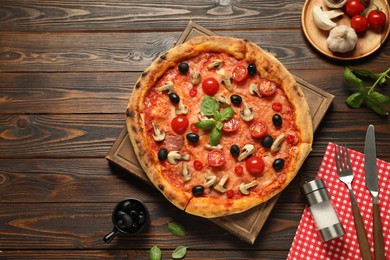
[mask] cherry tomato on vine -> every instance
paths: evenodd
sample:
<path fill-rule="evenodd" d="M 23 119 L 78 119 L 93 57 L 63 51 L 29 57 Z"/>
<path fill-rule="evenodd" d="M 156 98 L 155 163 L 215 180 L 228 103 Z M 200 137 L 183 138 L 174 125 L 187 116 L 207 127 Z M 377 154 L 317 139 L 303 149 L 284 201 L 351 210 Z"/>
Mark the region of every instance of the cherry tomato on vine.
<path fill-rule="evenodd" d="M 202 83 L 202 88 L 205 93 L 210 96 L 212 96 L 218 92 L 219 88 L 219 83 L 215 78 L 211 77 L 204 79 Z"/>
<path fill-rule="evenodd" d="M 368 23 L 371 28 L 380 28 L 385 25 L 386 20 L 386 16 L 384 12 L 379 9 L 378 9 L 370 11 L 367 17 Z"/>
<path fill-rule="evenodd" d="M 252 156 L 246 160 L 246 168 L 249 173 L 253 175 L 258 175 L 262 173 L 264 169 L 265 165 L 263 159 L 258 156 Z"/>
<path fill-rule="evenodd" d="M 346 6 L 346 13 L 351 17 L 356 16 L 354 15 L 359 15 L 363 12 L 365 8 L 364 4 L 359 1 L 361 0 L 348 0 Z"/>
<path fill-rule="evenodd" d="M 226 161 L 223 152 L 220 150 L 213 150 L 209 152 L 208 155 L 207 160 L 208 158 L 208 164 L 213 167 L 218 167 L 224 165 Z"/>
<path fill-rule="evenodd" d="M 252 123 L 250 127 L 250 134 L 252 138 L 259 139 L 265 137 L 267 134 L 268 127 L 267 127 L 266 123 L 262 121 L 257 121 L 259 122 Z"/>
<path fill-rule="evenodd" d="M 366 30 L 368 26 L 367 18 L 361 15 L 356 15 L 352 17 L 351 22 L 351 27 L 357 32 L 362 32 Z"/>
<path fill-rule="evenodd" d="M 248 77 L 248 74 L 247 67 L 241 64 L 239 64 L 234 68 L 232 72 L 232 76 L 234 80 L 240 82 L 244 80 Z"/>
<path fill-rule="evenodd" d="M 277 89 L 277 87 L 275 83 L 266 79 L 261 79 L 260 83 L 258 87 L 260 94 L 264 96 L 270 96 L 274 95 Z"/>
<path fill-rule="evenodd" d="M 187 129 L 189 125 L 189 121 L 187 117 L 184 115 L 179 115 L 175 117 L 174 117 L 171 122 L 171 126 L 174 132 L 178 134 L 184 134 L 184 133 Z"/>

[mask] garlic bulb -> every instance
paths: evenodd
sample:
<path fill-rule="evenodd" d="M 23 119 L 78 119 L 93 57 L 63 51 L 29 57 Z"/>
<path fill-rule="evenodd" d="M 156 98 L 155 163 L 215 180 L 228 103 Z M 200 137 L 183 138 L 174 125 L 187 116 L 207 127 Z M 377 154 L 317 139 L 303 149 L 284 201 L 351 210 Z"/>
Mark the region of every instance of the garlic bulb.
<path fill-rule="evenodd" d="M 350 27 L 346 25 L 340 25 L 338 26 L 337 26 L 331 30 L 327 39 L 327 45 L 330 50 L 334 52 L 345 53 L 354 49 L 356 45 L 358 38 L 358 37 L 355 31 Z"/>

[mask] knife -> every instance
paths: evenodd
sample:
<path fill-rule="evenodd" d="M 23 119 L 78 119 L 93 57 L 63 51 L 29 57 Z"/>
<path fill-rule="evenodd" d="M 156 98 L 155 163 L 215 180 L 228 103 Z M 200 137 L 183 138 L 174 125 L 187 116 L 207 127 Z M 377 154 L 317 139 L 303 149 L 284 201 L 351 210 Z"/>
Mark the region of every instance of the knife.
<path fill-rule="evenodd" d="M 366 135 L 364 153 L 365 157 L 364 162 L 366 185 L 372 196 L 373 206 L 373 215 L 374 249 L 375 260 L 385 259 L 383 235 L 383 231 L 380 214 L 379 199 L 378 176 L 376 160 L 375 130 L 373 125 L 369 125 Z"/>

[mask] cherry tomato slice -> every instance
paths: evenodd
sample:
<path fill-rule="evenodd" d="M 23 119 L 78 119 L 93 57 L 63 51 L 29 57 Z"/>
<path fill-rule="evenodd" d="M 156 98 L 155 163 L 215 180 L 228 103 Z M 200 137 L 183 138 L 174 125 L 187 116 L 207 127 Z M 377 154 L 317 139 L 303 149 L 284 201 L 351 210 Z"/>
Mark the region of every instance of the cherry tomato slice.
<path fill-rule="evenodd" d="M 189 94 L 191 97 L 195 97 L 197 94 L 197 89 L 195 88 L 191 88 L 189 92 Z"/>
<path fill-rule="evenodd" d="M 223 132 L 229 133 L 236 132 L 238 129 L 239 125 L 239 121 L 234 117 L 229 120 L 223 123 L 223 127 L 222 128 Z"/>
<path fill-rule="evenodd" d="M 279 102 L 274 102 L 272 105 L 272 109 L 276 112 L 280 112 L 282 109 L 282 104 Z"/>
<path fill-rule="evenodd" d="M 202 170 L 203 166 L 203 163 L 201 161 L 197 160 L 196 159 L 193 163 L 195 170 L 199 171 Z"/>
<path fill-rule="evenodd" d="M 240 82 L 244 80 L 248 77 L 248 74 L 247 67 L 241 64 L 239 64 L 233 69 L 232 74 L 232 78 L 236 81 Z"/>
<path fill-rule="evenodd" d="M 250 129 L 250 134 L 252 138 L 259 139 L 265 137 L 267 134 L 268 128 L 265 122 L 261 121 L 259 121 L 251 124 Z"/>
<path fill-rule="evenodd" d="M 208 155 L 207 160 L 208 158 L 208 164 L 213 167 L 219 167 L 225 164 L 226 161 L 223 152 L 220 150 L 213 150 L 209 152 Z"/>
<path fill-rule="evenodd" d="M 246 160 L 246 168 L 249 173 L 253 175 L 259 175 L 264 171 L 265 165 L 263 159 L 258 156 L 252 156 Z"/>
<path fill-rule="evenodd" d="M 237 165 L 234 170 L 236 175 L 238 176 L 242 176 L 244 171 L 243 172 L 243 167 L 241 165 Z"/>
<path fill-rule="evenodd" d="M 235 193 L 233 190 L 227 190 L 226 193 L 227 197 L 230 198 L 234 197 Z"/>
<path fill-rule="evenodd" d="M 258 87 L 259 91 L 261 95 L 269 97 L 270 96 L 274 95 L 277 89 L 277 87 L 275 83 L 266 79 L 261 79 L 260 83 Z"/>
<path fill-rule="evenodd" d="M 202 88 L 205 93 L 210 96 L 212 96 L 218 92 L 219 88 L 219 83 L 215 78 L 211 77 L 204 79 L 202 83 Z"/>
<path fill-rule="evenodd" d="M 384 25 L 386 21 L 386 16 L 384 12 L 380 10 L 371 10 L 367 17 L 369 25 L 372 28 L 379 28 L 383 26 L 385 26 Z"/>
<path fill-rule="evenodd" d="M 174 132 L 181 135 L 182 134 L 184 134 L 187 129 L 189 125 L 189 121 L 187 117 L 183 115 L 179 115 L 174 118 L 173 118 L 171 122 L 171 126 Z"/>
<path fill-rule="evenodd" d="M 191 132 L 196 133 L 200 132 L 199 131 L 199 130 L 195 125 L 195 123 L 191 123 L 190 126 Z"/>

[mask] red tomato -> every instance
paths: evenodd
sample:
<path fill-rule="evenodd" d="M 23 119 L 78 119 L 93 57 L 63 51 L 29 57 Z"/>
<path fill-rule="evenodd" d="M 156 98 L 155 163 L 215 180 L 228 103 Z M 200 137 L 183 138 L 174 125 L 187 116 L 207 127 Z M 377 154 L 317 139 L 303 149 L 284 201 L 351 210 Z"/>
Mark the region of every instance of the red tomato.
<path fill-rule="evenodd" d="M 195 123 L 191 123 L 190 128 L 193 133 L 198 133 L 199 131 L 199 130 L 195 125 Z"/>
<path fill-rule="evenodd" d="M 356 15 L 352 17 L 351 22 L 351 27 L 357 32 L 362 32 L 366 30 L 368 25 L 367 19 L 363 16 L 359 15 Z"/>
<path fill-rule="evenodd" d="M 189 94 L 191 97 L 195 97 L 197 94 L 197 89 L 195 88 L 191 88 L 189 92 Z"/>
<path fill-rule="evenodd" d="M 354 15 L 359 15 L 364 11 L 365 7 L 359 0 L 351 0 L 347 2 L 346 7 L 346 13 L 351 17 L 356 16 Z"/>
<path fill-rule="evenodd" d="M 187 117 L 183 115 L 179 115 L 172 119 L 171 126 L 174 132 L 178 134 L 185 134 L 183 133 L 187 130 L 189 123 L 189 121 Z"/>
<path fill-rule="evenodd" d="M 234 80 L 240 82 L 246 79 L 248 75 L 247 67 L 241 64 L 239 64 L 234 68 L 232 72 L 232 76 Z"/>
<path fill-rule="evenodd" d="M 195 170 L 199 171 L 202 170 L 203 166 L 202 162 L 198 160 L 195 160 L 193 163 Z"/>
<path fill-rule="evenodd" d="M 268 128 L 265 122 L 261 121 L 257 121 L 259 122 L 252 123 L 250 127 L 250 134 L 252 138 L 258 139 L 262 138 L 267 135 L 267 132 Z"/>
<path fill-rule="evenodd" d="M 291 144 L 294 143 L 295 139 L 295 136 L 290 134 L 288 135 L 287 135 L 286 139 L 287 143 Z"/>
<path fill-rule="evenodd" d="M 258 175 L 262 173 L 265 167 L 264 161 L 258 156 L 252 156 L 246 160 L 246 168 L 249 173 L 253 175 Z"/>
<path fill-rule="evenodd" d="M 238 129 L 239 125 L 239 121 L 234 117 L 229 120 L 223 123 L 223 125 L 222 130 L 227 133 L 234 132 L 236 132 Z"/>
<path fill-rule="evenodd" d="M 282 109 L 282 104 L 279 102 L 274 102 L 272 105 L 272 109 L 276 112 L 280 112 Z"/>
<path fill-rule="evenodd" d="M 264 96 L 271 96 L 275 94 L 277 87 L 275 83 L 266 79 L 261 79 L 261 81 L 258 87 L 260 94 Z"/>
<path fill-rule="evenodd" d="M 382 27 L 385 23 L 386 19 L 386 16 L 384 12 L 378 9 L 374 10 L 372 10 L 368 15 L 367 19 L 368 19 L 369 26 L 373 28 L 378 28 Z"/>
<path fill-rule="evenodd" d="M 238 176 L 242 176 L 243 174 L 243 167 L 241 165 L 237 165 L 234 170 L 236 175 Z"/>
<path fill-rule="evenodd" d="M 211 77 L 204 79 L 202 83 L 202 88 L 205 93 L 210 96 L 212 96 L 218 92 L 219 88 L 219 83 L 215 78 Z"/>
<path fill-rule="evenodd" d="M 234 197 L 235 193 L 233 190 L 227 190 L 226 193 L 227 197 L 230 198 Z"/>
<path fill-rule="evenodd" d="M 213 167 L 218 167 L 224 165 L 226 161 L 223 152 L 220 150 L 213 150 L 208 153 L 208 164 Z"/>

